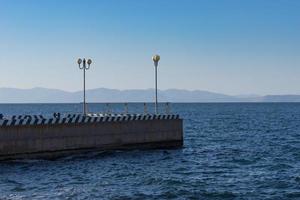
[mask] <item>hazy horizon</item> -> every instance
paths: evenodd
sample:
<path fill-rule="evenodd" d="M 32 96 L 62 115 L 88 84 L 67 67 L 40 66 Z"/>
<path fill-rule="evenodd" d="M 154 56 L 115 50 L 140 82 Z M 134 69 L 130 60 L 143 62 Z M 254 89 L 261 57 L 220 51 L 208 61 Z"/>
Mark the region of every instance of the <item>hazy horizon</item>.
<path fill-rule="evenodd" d="M 300 95 L 287 94 L 285 95 L 266 95 L 262 96 L 258 95 L 230 95 L 222 93 L 217 93 L 208 91 L 198 90 L 188 91 L 190 90 L 167 89 L 169 90 L 158 90 L 158 101 L 161 102 L 195 103 L 210 102 L 262 102 L 300 102 Z M 0 103 L 76 103 L 83 101 L 83 93 L 81 90 L 72 92 L 65 91 L 60 89 L 50 89 L 38 87 L 37 88 L 29 89 L 0 88 Z M 86 91 L 86 101 L 91 103 L 110 102 L 114 103 L 121 102 L 154 102 L 154 89 L 147 89 L 123 90 L 103 88 L 94 88 Z"/>
<path fill-rule="evenodd" d="M 158 89 L 158 91 L 175 90 L 179 90 L 192 92 L 197 91 L 201 91 L 213 93 L 222 94 L 232 96 L 241 97 L 241 98 L 245 97 L 258 96 L 277 95 L 300 95 L 300 93 L 278 94 L 255 94 L 251 93 L 233 94 L 228 94 L 215 91 L 211 91 L 203 89 L 189 89 L 171 88 L 168 88 L 164 89 Z M 83 89 L 73 90 L 68 90 L 57 88 L 51 88 L 35 86 L 35 87 L 24 88 L 8 87 L 0 87 L 0 89 L 11 89 L 24 90 L 41 89 L 54 90 L 58 90 L 71 93 L 82 92 L 83 92 Z M 156 89 L 154 88 L 134 88 L 124 89 L 112 88 L 100 87 L 96 87 L 94 88 L 86 88 L 86 90 L 106 89 L 109 90 L 127 91 L 136 90 L 150 90 L 154 91 Z"/>

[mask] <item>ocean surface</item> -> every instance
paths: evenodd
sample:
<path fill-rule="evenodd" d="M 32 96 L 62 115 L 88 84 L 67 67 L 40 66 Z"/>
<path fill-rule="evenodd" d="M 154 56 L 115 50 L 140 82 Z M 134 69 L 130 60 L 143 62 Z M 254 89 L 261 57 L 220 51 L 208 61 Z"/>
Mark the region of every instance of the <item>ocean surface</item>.
<path fill-rule="evenodd" d="M 67 157 L 54 160 L 19 160 L 0 163 L 0 199 L 123 199 L 283 199 L 300 199 L 300 104 L 294 103 L 202 103 L 198 104 L 171 104 L 171 112 L 180 114 L 184 121 L 184 147 L 180 149 L 166 150 L 142 150 L 98 152 Z M 21 114 L 40 114 L 49 115 L 54 112 L 70 113 L 81 111 L 81 104 L 0 104 L 0 112 L 6 115 Z M 101 112 L 106 110 L 105 104 L 90 104 L 89 109 L 93 112 Z M 129 112 L 143 112 L 143 104 L 129 104 Z M 123 111 L 123 104 L 112 104 L 111 108 L 115 112 Z M 153 111 L 153 106 L 147 108 Z M 164 113 L 162 105 L 160 111 Z"/>

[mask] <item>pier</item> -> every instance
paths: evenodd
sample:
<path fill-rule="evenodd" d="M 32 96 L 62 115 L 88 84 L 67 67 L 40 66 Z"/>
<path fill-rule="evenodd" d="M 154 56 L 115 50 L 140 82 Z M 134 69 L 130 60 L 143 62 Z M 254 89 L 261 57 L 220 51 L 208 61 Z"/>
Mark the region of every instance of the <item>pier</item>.
<path fill-rule="evenodd" d="M 45 117 L 41 115 L 17 115 L 8 117 L 1 115 L 0 122 L 0 160 L 28 158 L 54 158 L 70 154 L 81 152 L 108 150 L 128 149 L 163 148 L 174 148 L 183 146 L 183 129 L 182 120 L 179 115 L 169 114 L 108 114 L 94 113 L 85 115 L 83 114 L 66 114 L 54 113 L 52 117 Z"/>
<path fill-rule="evenodd" d="M 89 113 L 87 109 L 86 96 L 86 70 L 90 69 L 92 63 L 92 59 L 78 58 L 77 63 L 80 70 L 83 70 L 83 112 L 80 114 L 67 114 L 56 112 L 51 116 L 35 115 L 23 115 L 5 116 L 0 113 L 0 160 L 28 158 L 55 158 L 73 153 L 104 150 L 132 149 L 139 148 L 168 148 L 181 147 L 183 144 L 183 122 L 179 115 L 170 114 L 169 103 L 166 103 L 166 114 L 158 114 L 157 69 L 160 58 L 159 54 L 152 57 L 155 68 L 155 110 L 154 114 L 148 114 L 146 102 L 144 105 L 144 114 L 128 114 L 128 104 L 124 103 L 125 113 L 112 113 L 108 102 L 106 105 L 108 111 L 103 113 Z"/>

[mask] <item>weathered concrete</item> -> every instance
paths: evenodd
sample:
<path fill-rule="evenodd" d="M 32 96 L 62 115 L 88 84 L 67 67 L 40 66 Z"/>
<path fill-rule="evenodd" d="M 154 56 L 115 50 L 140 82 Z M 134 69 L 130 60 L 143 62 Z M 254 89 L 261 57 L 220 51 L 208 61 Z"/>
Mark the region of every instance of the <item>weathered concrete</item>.
<path fill-rule="evenodd" d="M 183 131 L 182 120 L 178 118 L 174 119 L 166 117 L 160 119 L 144 120 L 141 116 L 141 120 L 123 121 L 108 121 L 100 123 L 65 123 L 32 125 L 12 126 L 0 126 L 0 160 L 17 158 L 54 157 L 76 152 L 92 151 L 97 150 L 105 150 L 131 148 L 160 148 L 179 147 L 183 145 Z"/>

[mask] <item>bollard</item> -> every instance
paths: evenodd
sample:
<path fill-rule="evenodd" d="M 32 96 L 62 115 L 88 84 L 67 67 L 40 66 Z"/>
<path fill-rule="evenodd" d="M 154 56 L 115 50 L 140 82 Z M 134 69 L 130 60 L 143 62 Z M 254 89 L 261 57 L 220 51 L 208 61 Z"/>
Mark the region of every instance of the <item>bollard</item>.
<path fill-rule="evenodd" d="M 88 103 L 86 103 L 85 106 L 85 114 L 88 114 L 89 113 L 88 108 Z"/>
<path fill-rule="evenodd" d="M 128 103 L 124 103 L 125 109 L 125 114 L 128 114 Z"/>
<path fill-rule="evenodd" d="M 166 104 L 166 114 L 170 114 L 170 103 L 168 101 Z"/>
<path fill-rule="evenodd" d="M 147 114 L 148 113 L 147 109 L 147 105 L 148 104 L 144 103 L 144 114 Z"/>
<path fill-rule="evenodd" d="M 107 113 L 107 114 L 111 114 L 110 104 L 108 103 L 106 103 Z"/>

